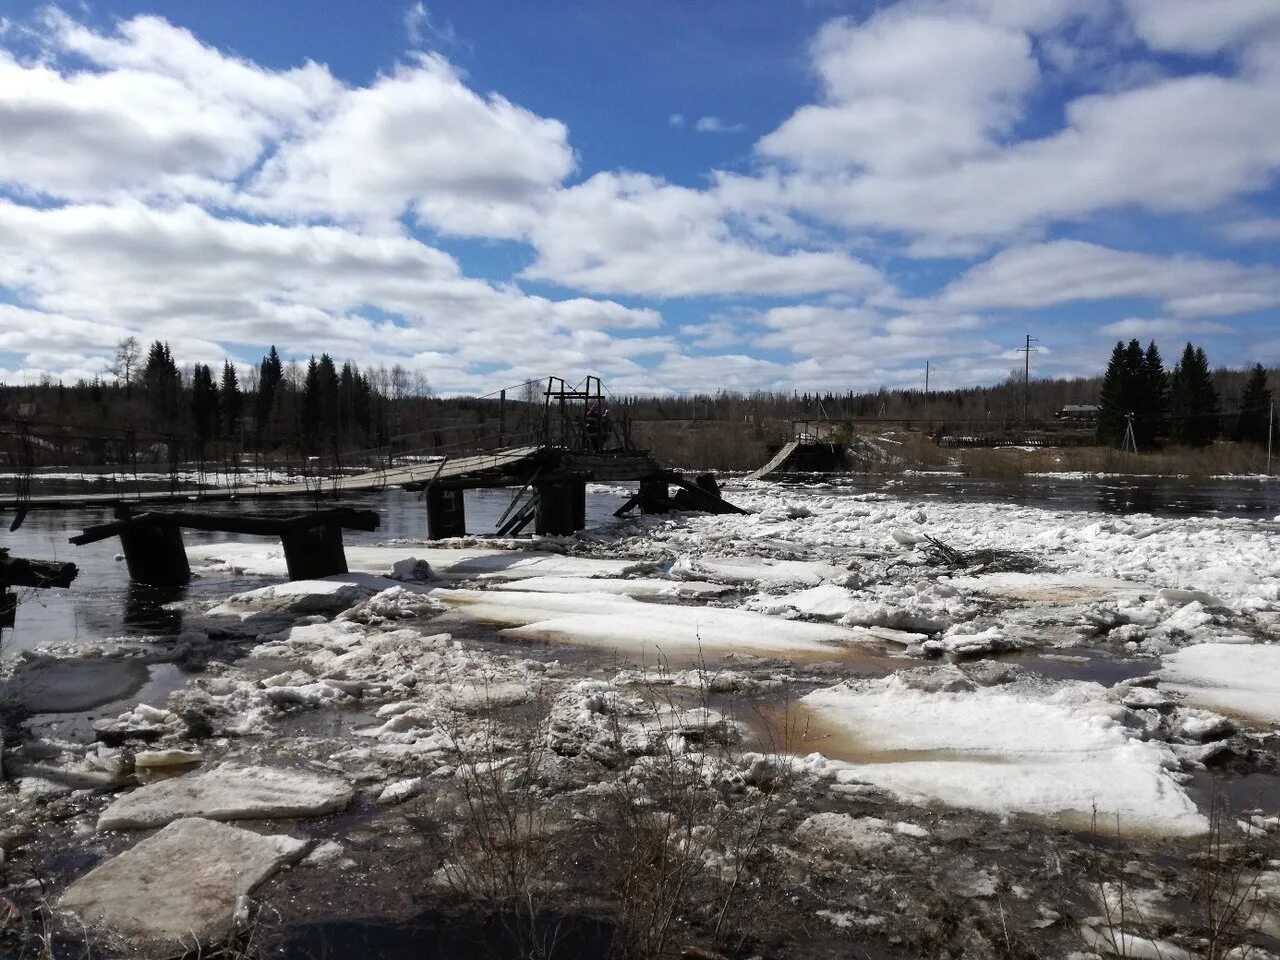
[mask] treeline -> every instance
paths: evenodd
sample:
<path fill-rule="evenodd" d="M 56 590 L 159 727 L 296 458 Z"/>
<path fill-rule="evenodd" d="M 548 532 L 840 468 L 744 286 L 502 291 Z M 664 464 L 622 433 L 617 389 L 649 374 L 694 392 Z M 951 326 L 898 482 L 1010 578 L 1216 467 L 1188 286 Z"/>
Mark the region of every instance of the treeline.
<path fill-rule="evenodd" d="M 139 455 L 144 459 L 238 459 L 246 453 L 329 457 L 364 448 L 383 448 L 397 434 L 433 419 L 420 408 L 433 402 L 426 379 L 400 366 L 363 371 L 350 360 L 339 365 L 327 354 L 310 357 L 306 363 L 284 362 L 274 345 L 244 377 L 229 359 L 218 369 L 199 362 L 181 368 L 168 343 L 156 340 L 144 353 L 134 337 L 120 342 L 106 376 L 80 381 L 70 386 L 49 381 L 37 387 L 4 388 L 9 415 L 46 425 L 55 424 L 73 436 L 78 428 L 139 434 L 147 438 Z M 102 451 L 96 460 L 120 459 L 113 451 Z"/>
<path fill-rule="evenodd" d="M 1224 407 L 1231 409 L 1229 439 L 1266 446 L 1273 426 L 1271 418 L 1272 397 L 1266 368 L 1256 363 L 1235 396 L 1224 398 L 1216 382 L 1204 350 L 1188 342 L 1171 372 L 1167 370 L 1157 344 L 1152 340 L 1145 350 L 1135 338 L 1128 343 L 1116 342 L 1099 390 L 1098 438 L 1101 442 L 1128 449 L 1147 449 L 1168 442 L 1194 447 L 1206 446 L 1224 435 Z"/>

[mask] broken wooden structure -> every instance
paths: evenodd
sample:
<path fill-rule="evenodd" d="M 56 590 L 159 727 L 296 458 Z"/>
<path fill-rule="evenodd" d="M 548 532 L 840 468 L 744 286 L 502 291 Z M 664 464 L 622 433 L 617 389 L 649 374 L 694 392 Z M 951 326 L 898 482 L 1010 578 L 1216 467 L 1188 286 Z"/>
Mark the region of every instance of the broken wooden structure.
<path fill-rule="evenodd" d="M 256 536 L 280 537 L 290 580 L 319 578 L 348 572 L 342 536 L 342 529 L 376 530 L 381 520 L 375 511 L 341 507 L 282 517 L 186 512 L 150 512 L 132 515 L 126 505 L 117 508 L 115 521 L 85 529 L 82 533 L 69 539 L 72 544 L 83 545 L 119 536 L 131 580 L 153 586 L 176 586 L 189 582 L 191 573 L 181 533 L 183 528 Z"/>
<path fill-rule="evenodd" d="M 16 587 L 40 589 L 69 587 L 79 573 L 75 563 L 38 560 L 10 556 L 7 548 L 0 548 L 0 628 L 11 627 L 15 625 L 17 597 L 9 588 Z"/>

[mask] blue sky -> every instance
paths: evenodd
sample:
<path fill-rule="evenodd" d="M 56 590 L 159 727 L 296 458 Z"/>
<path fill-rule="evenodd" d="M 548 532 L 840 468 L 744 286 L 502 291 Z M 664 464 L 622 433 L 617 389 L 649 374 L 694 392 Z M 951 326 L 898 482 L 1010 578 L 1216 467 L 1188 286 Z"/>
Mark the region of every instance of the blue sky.
<path fill-rule="evenodd" d="M 1219 365 L 1280 361 L 1280 5 L 1273 0 L 903 0 L 897 2 L 335 3 L 210 3 L 8 4 L 0 21 L 0 376 L 7 382 L 101 375 L 120 339 L 168 339 L 181 361 L 253 363 L 272 342 L 290 359 L 321 351 L 368 366 L 399 364 L 421 371 L 439 392 L 483 392 L 537 375 L 601 373 L 616 391 L 854 390 L 917 385 L 929 360 L 938 388 L 1006 377 L 1025 332 L 1040 340 L 1033 366 L 1043 374 L 1094 374 L 1118 337 L 1156 338 L 1169 357 L 1191 338 Z"/>

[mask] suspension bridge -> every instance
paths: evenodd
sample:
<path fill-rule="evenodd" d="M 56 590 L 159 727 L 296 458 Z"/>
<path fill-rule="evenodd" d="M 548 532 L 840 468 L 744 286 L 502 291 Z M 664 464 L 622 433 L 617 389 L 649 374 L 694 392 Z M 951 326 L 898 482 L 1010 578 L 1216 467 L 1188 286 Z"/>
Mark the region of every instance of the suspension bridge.
<path fill-rule="evenodd" d="M 208 464 L 178 459 L 173 437 L 150 446 L 168 453 L 169 474 L 137 472 L 137 457 L 120 456 L 116 463 L 132 465 L 134 482 L 113 482 L 108 490 L 96 489 L 87 472 L 76 489 L 45 492 L 34 463 L 36 451 L 63 448 L 80 435 L 68 430 L 36 432 L 28 421 L 2 430 L 10 441 L 13 489 L 0 498 L 0 510 L 13 511 L 12 531 L 32 509 L 112 508 L 115 520 L 86 529 L 70 540 L 82 545 L 118 535 L 133 580 L 160 586 L 184 582 L 191 576 L 180 531 L 185 528 L 281 538 L 292 578 L 314 577 L 346 572 L 342 529 L 374 530 L 379 525 L 378 513 L 336 505 L 359 494 L 397 488 L 420 492 L 426 502 L 428 539 L 466 536 L 464 491 L 487 487 L 510 487 L 517 490 L 495 529 L 498 536 L 516 536 L 531 524 L 540 535 L 568 535 L 584 528 L 587 482 L 638 482 L 638 490 L 618 512 L 661 513 L 673 508 L 718 512 L 742 512 L 722 498 L 713 476 L 706 475 L 690 480 L 634 445 L 626 409 L 612 417 L 601 380 L 591 375 L 572 387 L 563 378 L 548 378 L 539 395 L 527 390 L 525 402 L 508 406 L 507 389 L 477 400 L 497 400 L 497 426 L 485 434 L 473 425 L 465 437 L 441 443 L 442 424 L 432 424 L 430 448 L 406 448 L 403 435 L 375 451 L 347 451 L 344 470 L 336 446 L 331 464 L 308 459 L 301 474 L 280 482 L 263 481 L 260 471 L 241 470 L 241 457 L 214 483 L 198 482 L 209 475 Z M 231 502 L 238 504 L 278 498 L 311 498 L 313 509 L 290 516 L 254 516 L 239 512 L 202 512 L 192 507 Z M 98 429 L 91 438 L 95 448 L 138 446 L 138 434 Z M 350 466 L 354 454 L 365 454 L 365 468 Z M 164 509 L 179 503 L 183 510 Z"/>

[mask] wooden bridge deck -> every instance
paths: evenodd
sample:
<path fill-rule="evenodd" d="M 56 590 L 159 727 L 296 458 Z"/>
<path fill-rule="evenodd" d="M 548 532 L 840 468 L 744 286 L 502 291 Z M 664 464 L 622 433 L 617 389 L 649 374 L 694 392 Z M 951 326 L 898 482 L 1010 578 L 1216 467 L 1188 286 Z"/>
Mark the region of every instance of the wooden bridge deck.
<path fill-rule="evenodd" d="M 494 479 L 532 469 L 544 453 L 545 447 L 524 446 L 445 460 L 443 465 L 438 461 L 344 476 L 324 478 L 319 477 L 297 482 L 210 488 L 174 492 L 166 490 L 44 494 L 21 499 L 9 494 L 0 500 L 0 509 L 39 508 L 125 504 L 154 504 L 222 501 L 296 496 L 335 495 L 425 484 L 435 482 Z"/>

